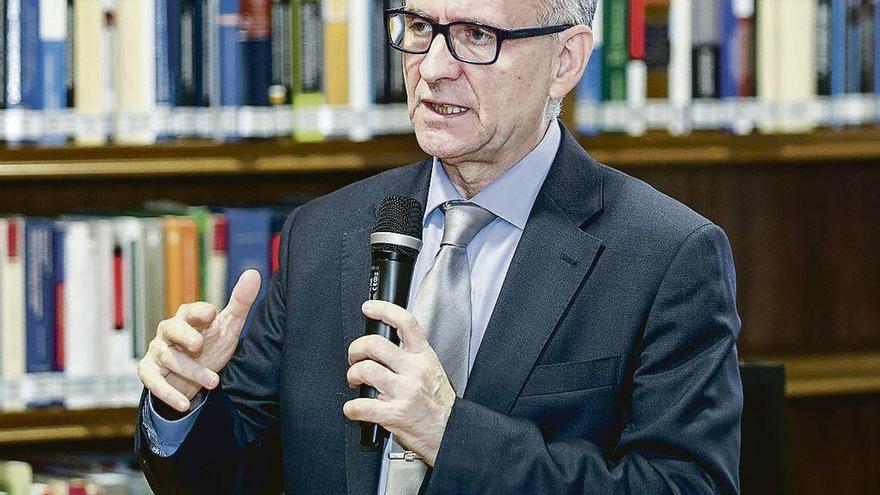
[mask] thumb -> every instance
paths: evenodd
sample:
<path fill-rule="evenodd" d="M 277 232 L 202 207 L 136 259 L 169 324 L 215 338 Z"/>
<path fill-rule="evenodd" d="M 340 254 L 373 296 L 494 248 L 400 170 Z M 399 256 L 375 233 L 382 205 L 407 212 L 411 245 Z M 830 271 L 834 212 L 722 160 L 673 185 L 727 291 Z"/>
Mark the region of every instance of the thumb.
<path fill-rule="evenodd" d="M 261 284 L 261 277 L 259 272 L 252 269 L 243 272 L 235 286 L 230 297 L 229 303 L 223 311 L 224 314 L 237 319 L 246 319 L 251 308 L 258 295 Z"/>

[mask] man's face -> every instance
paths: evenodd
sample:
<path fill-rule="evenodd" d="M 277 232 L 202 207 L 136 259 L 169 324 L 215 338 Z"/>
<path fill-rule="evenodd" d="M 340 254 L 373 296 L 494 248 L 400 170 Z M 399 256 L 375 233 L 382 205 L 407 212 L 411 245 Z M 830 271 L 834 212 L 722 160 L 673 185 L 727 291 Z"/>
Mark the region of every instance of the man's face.
<path fill-rule="evenodd" d="M 506 40 L 502 45 L 498 59 L 493 65 L 474 65 L 458 61 L 449 53 L 444 36 L 438 35 L 434 40 L 429 53 L 421 55 L 404 54 L 404 62 L 409 114 L 420 146 L 426 153 L 440 158 L 449 164 L 465 161 L 494 161 L 506 145 L 519 146 L 521 142 L 530 141 L 539 130 L 548 96 L 553 58 L 556 54 L 551 35 L 521 40 Z M 406 8 L 439 22 L 471 21 L 506 29 L 514 29 L 537 26 L 537 0 L 407 0 Z"/>

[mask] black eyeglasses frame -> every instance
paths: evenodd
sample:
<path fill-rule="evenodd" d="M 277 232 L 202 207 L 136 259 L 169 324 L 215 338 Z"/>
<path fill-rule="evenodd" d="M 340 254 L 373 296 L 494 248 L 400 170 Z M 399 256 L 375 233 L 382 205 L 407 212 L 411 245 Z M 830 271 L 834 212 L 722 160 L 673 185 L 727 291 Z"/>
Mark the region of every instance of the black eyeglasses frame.
<path fill-rule="evenodd" d="M 441 24 L 426 16 L 401 8 L 385 9 L 384 22 L 387 41 L 391 47 L 404 53 L 415 54 L 425 54 L 429 52 L 434 40 L 438 35 L 442 34 L 451 55 L 460 62 L 476 65 L 492 65 L 498 60 L 503 42 L 509 39 L 523 39 L 559 33 L 575 26 L 570 24 L 509 30 L 479 23 L 459 21 L 446 24 Z M 467 25 L 489 30 L 495 33 L 497 41 L 495 55 L 491 61 L 477 62 L 461 59 L 457 54 L 449 36 L 450 28 L 458 25 Z M 411 15 L 427 22 L 432 28 L 432 36 L 427 48 L 423 51 L 416 51 L 406 50 L 395 45 L 391 38 L 390 25 L 391 16 L 400 14 Z"/>

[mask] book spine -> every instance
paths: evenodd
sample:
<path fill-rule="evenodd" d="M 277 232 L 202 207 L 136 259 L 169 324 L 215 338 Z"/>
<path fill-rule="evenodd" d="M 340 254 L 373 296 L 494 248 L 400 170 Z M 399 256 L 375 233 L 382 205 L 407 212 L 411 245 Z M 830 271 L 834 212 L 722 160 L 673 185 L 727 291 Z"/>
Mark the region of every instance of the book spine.
<path fill-rule="evenodd" d="M 54 278 L 52 256 L 54 250 L 52 236 L 54 228 L 52 221 L 46 220 L 29 219 L 25 224 L 25 243 L 26 331 L 26 372 L 33 373 L 52 371 L 55 367 L 55 335 Z"/>
<path fill-rule="evenodd" d="M 830 89 L 831 95 L 841 95 L 845 93 L 846 89 L 846 43 L 847 17 L 846 0 L 831 0 L 831 78 Z"/>
<path fill-rule="evenodd" d="M 846 14 L 845 69 L 845 93 L 851 94 L 860 92 L 861 86 L 861 45 L 860 0 L 847 0 Z"/>
<path fill-rule="evenodd" d="M 627 0 L 603 0 L 603 8 L 605 13 L 603 17 L 605 38 L 605 49 L 604 64 L 602 73 L 603 85 L 603 101 L 624 101 L 627 95 L 626 86 L 626 69 L 629 58 L 627 43 L 628 33 Z"/>
<path fill-rule="evenodd" d="M 65 85 L 67 108 L 74 108 L 75 96 L 75 86 L 74 53 L 75 35 L 74 28 L 75 24 L 74 5 L 74 0 L 66 0 L 67 20 L 65 46 Z"/>
<path fill-rule="evenodd" d="M 156 0 L 155 7 L 155 54 L 156 100 L 157 106 L 167 108 L 174 106 L 179 98 L 180 66 L 180 14 L 180 0 Z"/>
<path fill-rule="evenodd" d="M 117 68 L 121 77 L 116 79 L 117 106 L 118 118 L 114 137 L 119 144 L 150 144 L 156 141 L 156 132 L 147 125 L 143 125 L 142 117 L 149 115 L 156 105 L 155 93 L 157 60 L 154 52 L 155 0 L 129 0 L 118 4 L 116 15 L 116 22 L 118 26 Z"/>
<path fill-rule="evenodd" d="M 345 106 L 349 104 L 348 82 L 349 78 L 348 35 L 348 0 L 323 0 L 322 4 L 324 27 L 324 73 L 328 76 L 324 78 L 324 91 L 326 99 L 328 105 Z"/>
<path fill-rule="evenodd" d="M 691 102 L 692 96 L 692 66 L 691 59 L 692 51 L 691 14 L 692 0 L 671 0 L 669 13 L 670 51 L 669 76 L 669 97 L 672 114 L 669 129 L 673 135 L 679 135 L 688 132 L 690 124 L 685 113 Z"/>
<path fill-rule="evenodd" d="M 376 69 L 372 72 L 372 76 L 373 100 L 377 103 L 388 103 L 389 78 L 389 59 L 393 54 L 388 50 L 394 50 L 388 44 L 384 21 L 385 0 L 369 0 L 374 15 L 370 18 L 371 26 L 370 52 L 372 66 Z"/>
<path fill-rule="evenodd" d="M 240 20 L 238 0 L 220 0 L 219 7 L 218 29 L 219 37 L 220 105 L 225 106 L 239 106 L 242 102 L 241 79 L 241 47 L 239 43 Z"/>
<path fill-rule="evenodd" d="M 260 274 L 263 280 L 269 280 L 271 273 L 270 255 L 272 211 L 264 208 L 232 208 L 224 210 L 228 223 L 228 268 L 226 298 L 228 300 L 234 286 L 243 272 L 248 269 L 256 269 Z M 256 301 L 260 301 L 265 295 L 267 284 L 262 284 Z"/>
<path fill-rule="evenodd" d="M 875 69 L 874 64 L 876 48 L 874 44 L 875 36 L 875 0 L 861 0 L 859 23 L 860 23 L 860 60 L 861 73 L 860 80 L 860 92 L 869 94 L 874 92 L 874 77 Z"/>
<path fill-rule="evenodd" d="M 647 68 L 647 97 L 651 99 L 667 99 L 669 95 L 669 65 L 670 59 L 669 0 L 650 2 L 646 10 L 645 60 Z"/>
<path fill-rule="evenodd" d="M 372 50 L 371 41 L 373 37 L 371 32 L 372 18 L 381 16 L 381 12 L 372 12 L 372 2 L 365 0 L 347 0 L 349 17 L 348 34 L 348 71 L 349 77 L 348 84 L 349 108 L 363 116 L 355 118 L 351 131 L 350 138 L 355 141 L 365 141 L 371 138 L 372 134 L 368 122 L 367 114 L 373 102 L 374 82 L 373 74 L 377 72 L 374 68 L 372 62 Z"/>
<path fill-rule="evenodd" d="M 274 105 L 284 105 L 291 104 L 293 63 L 292 14 L 290 0 L 275 0 L 272 4 L 271 53 L 271 84 L 269 88 L 269 104 Z"/>
<path fill-rule="evenodd" d="M 2 378 L 6 380 L 13 380 L 21 378 L 25 371 L 25 347 L 26 343 L 24 314 L 25 310 L 24 254 L 23 235 L 24 221 L 19 218 L 8 218 L 6 222 L 6 246 L 2 269 L 3 281 L 2 320 L 2 361 Z"/>
<path fill-rule="evenodd" d="M 293 104 L 295 108 L 308 109 L 317 107 L 325 103 L 323 92 L 325 75 L 324 70 L 324 39 L 321 0 L 293 0 L 293 40 L 295 44 L 293 52 Z M 301 128 L 297 128 L 294 135 L 299 141 L 316 141 L 322 139 L 322 135 L 318 132 Z"/>
<path fill-rule="evenodd" d="M 179 94 L 176 105 L 189 107 L 198 106 L 198 100 L 201 93 L 200 82 L 201 73 L 198 66 L 200 54 L 202 50 L 201 43 L 201 2 L 197 0 L 180 0 L 179 30 L 180 36 L 180 67 Z"/>
<path fill-rule="evenodd" d="M 47 110 L 60 110 L 67 107 L 66 66 L 66 52 L 65 45 L 67 37 L 67 9 L 66 0 L 40 0 L 40 37 L 42 64 L 43 108 Z M 66 135 L 48 135 L 43 138 L 43 144 L 52 145 L 64 144 L 66 140 Z"/>
<path fill-rule="evenodd" d="M 106 52 L 103 39 L 105 28 L 105 17 L 100 0 L 74 0 L 74 71 L 75 105 L 77 113 L 100 120 L 105 110 L 104 103 L 104 94 L 106 65 L 104 59 L 109 56 Z M 86 125 L 83 130 L 76 132 L 76 144 L 92 146 L 104 144 L 107 139 L 107 135 L 91 125 Z"/>
<path fill-rule="evenodd" d="M 831 95 L 831 65 L 832 57 L 831 0 L 818 0 L 817 6 L 816 27 L 816 59 L 817 81 L 817 95 Z"/>
<path fill-rule="evenodd" d="M 2 21 L 0 21 L 0 109 L 6 109 L 7 67 L 7 7 L 6 0 L 0 0 L 0 15 L 2 15 Z"/>
<path fill-rule="evenodd" d="M 386 43 L 386 45 L 389 55 L 389 74 L 387 79 L 388 83 L 388 103 L 406 103 L 407 99 L 407 94 L 405 85 L 403 61 L 402 53 L 399 52 Z M 385 0 L 385 8 L 388 9 L 396 6 L 395 0 Z"/>
<path fill-rule="evenodd" d="M 226 296 L 228 261 L 228 223 L 225 215 L 219 214 L 215 214 L 213 224 L 213 241 L 208 259 L 207 272 L 208 279 L 206 297 L 208 302 L 219 308 L 224 307 L 227 301 Z"/>
<path fill-rule="evenodd" d="M 41 27 L 40 16 L 40 2 L 30 1 L 21 1 L 21 15 L 20 19 L 21 25 L 21 102 L 22 107 L 30 109 L 44 109 L 43 71 L 42 67 L 43 61 L 40 34 Z"/>
<path fill-rule="evenodd" d="M 693 82 L 693 94 L 695 98 L 717 98 L 720 94 L 720 77 L 721 25 L 721 19 L 719 6 L 720 0 L 702 0 L 693 4 L 694 8 L 692 20 L 693 44 L 692 66 Z"/>
<path fill-rule="evenodd" d="M 880 4 L 875 0 L 874 9 L 874 93 L 880 97 Z M 878 115 L 878 122 L 880 122 L 880 115 Z"/>
<path fill-rule="evenodd" d="M 241 48 L 243 66 L 242 75 L 242 81 L 243 101 L 245 105 L 256 106 L 269 106 L 269 88 L 271 84 L 271 22 L 272 4 L 271 0 L 240 0 Z"/>
<path fill-rule="evenodd" d="M 721 0 L 722 30 L 722 35 L 720 57 L 720 97 L 729 98 L 739 96 L 739 85 L 742 53 L 740 53 L 741 45 L 739 41 L 739 26 L 738 19 L 734 11 L 734 0 Z"/>
<path fill-rule="evenodd" d="M 55 312 L 54 318 L 55 328 L 55 346 L 54 367 L 55 371 L 63 371 L 65 362 L 65 321 L 64 317 L 65 313 L 64 301 L 65 279 L 64 248 L 65 250 L 65 228 L 61 225 L 56 225 L 54 230 L 53 257 Z"/>
<path fill-rule="evenodd" d="M 602 99 L 602 72 L 604 53 L 602 11 L 603 3 L 599 2 L 595 11 L 593 21 L 594 46 L 586 67 L 576 91 L 576 96 L 580 107 L 593 113 L 586 118 L 587 123 L 580 124 L 577 131 L 584 135 L 597 135 L 600 131 L 597 116 Z"/>

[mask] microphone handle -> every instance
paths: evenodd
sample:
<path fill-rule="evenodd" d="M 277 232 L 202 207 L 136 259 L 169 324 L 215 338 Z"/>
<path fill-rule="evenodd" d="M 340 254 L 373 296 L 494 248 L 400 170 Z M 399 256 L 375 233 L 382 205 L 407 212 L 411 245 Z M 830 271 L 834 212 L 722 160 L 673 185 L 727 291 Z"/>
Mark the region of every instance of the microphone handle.
<path fill-rule="evenodd" d="M 387 301 L 405 308 L 408 304 L 409 290 L 415 262 L 415 257 L 405 253 L 374 247 L 372 256 L 369 299 Z M 388 432 L 380 425 L 368 422 L 361 421 L 361 444 L 363 448 L 378 449 L 388 436 Z M 367 318 L 364 335 L 380 335 L 389 340 L 396 345 L 400 344 L 399 338 L 395 329 L 384 322 Z M 361 385 L 359 397 L 375 399 L 378 395 L 377 389 L 367 385 Z"/>

